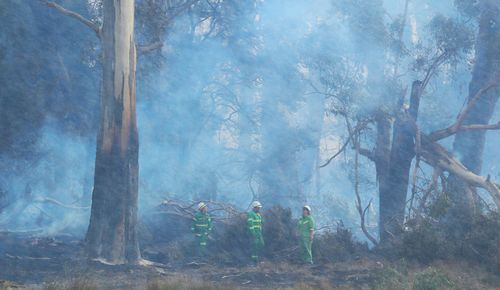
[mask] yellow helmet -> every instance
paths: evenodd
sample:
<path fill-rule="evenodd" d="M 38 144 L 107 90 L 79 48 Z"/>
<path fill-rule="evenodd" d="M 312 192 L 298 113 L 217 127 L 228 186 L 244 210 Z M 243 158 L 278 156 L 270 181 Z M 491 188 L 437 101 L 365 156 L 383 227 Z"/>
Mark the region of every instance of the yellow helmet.
<path fill-rule="evenodd" d="M 204 202 L 200 202 L 198 205 L 198 210 L 200 210 L 206 207 L 207 206 Z"/>
<path fill-rule="evenodd" d="M 255 207 L 261 208 L 262 206 L 260 202 L 259 201 L 256 201 L 252 202 L 251 207 L 253 208 L 257 208 Z"/>

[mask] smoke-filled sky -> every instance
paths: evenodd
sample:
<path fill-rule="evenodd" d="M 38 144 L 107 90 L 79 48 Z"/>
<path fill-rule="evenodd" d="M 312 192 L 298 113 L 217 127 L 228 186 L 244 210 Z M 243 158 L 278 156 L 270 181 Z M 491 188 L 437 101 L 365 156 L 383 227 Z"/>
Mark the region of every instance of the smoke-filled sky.
<path fill-rule="evenodd" d="M 314 0 L 262 0 L 243 4 L 238 1 L 222 1 L 220 19 L 202 16 L 195 10 L 179 14 L 162 34 L 162 51 L 139 57 L 138 72 L 138 125 L 140 141 L 140 215 L 147 215 L 165 199 L 211 199 L 232 203 L 244 211 L 254 197 L 288 206 L 310 203 L 319 225 L 329 225 L 341 220 L 358 234 L 359 218 L 355 209 L 353 182 L 353 150 L 350 146 L 326 167 L 317 168 L 341 148 L 348 135 L 343 118 L 331 111 L 339 105 L 324 92 L 348 100 L 349 113 L 363 117 L 380 108 L 394 109 L 400 99 L 393 92 L 409 91 L 412 80 L 423 79 L 423 71 L 415 66 L 421 55 L 433 55 L 434 45 L 431 21 L 439 14 L 465 24 L 475 35 L 477 28 L 475 22 L 458 12 L 452 0 L 410 1 L 402 37 L 405 48 L 400 56 L 392 49 L 390 35 L 397 35 L 397 21 L 403 16 L 405 1 L 392 0 L 378 1 Z M 8 25 L 15 33 L 0 33 L 2 65 L 27 70 L 36 66 L 36 71 L 19 73 L 18 79 L 26 76 L 46 85 L 33 84 L 33 93 L 43 109 L 31 128 L 21 128 L 13 140 L 26 140 L 30 131 L 30 151 L 15 155 L 16 149 L 0 153 L 1 170 L 0 189 L 6 193 L 0 217 L 0 228 L 15 230 L 42 229 L 42 234 L 67 233 L 82 235 L 88 224 L 92 185 L 99 98 L 100 74 L 97 40 L 80 23 L 60 15 L 39 3 L 9 0 L 0 11 L 8 19 L 17 19 Z M 433 78 L 423 97 L 419 122 L 422 129 L 428 132 L 451 124 L 467 98 L 473 51 L 463 52 L 457 63 L 447 63 Z M 361 157 L 361 195 L 365 203 L 373 199 L 368 218 L 370 228 L 374 233 L 377 221 L 377 195 L 374 165 Z M 500 141 L 499 134 L 488 133 L 483 172 L 499 178 L 498 162 L 500 154 L 495 145 Z M 86 16 L 95 17 L 94 1 L 58 1 Z M 373 133 L 368 132 L 362 141 L 368 147 L 373 146 Z M 389 77 L 395 77 L 392 91 L 386 88 Z M 12 52 L 17 42 L 22 49 L 20 54 Z M 146 36 L 137 35 L 137 40 L 147 40 Z M 442 143 L 450 147 L 453 138 Z"/>

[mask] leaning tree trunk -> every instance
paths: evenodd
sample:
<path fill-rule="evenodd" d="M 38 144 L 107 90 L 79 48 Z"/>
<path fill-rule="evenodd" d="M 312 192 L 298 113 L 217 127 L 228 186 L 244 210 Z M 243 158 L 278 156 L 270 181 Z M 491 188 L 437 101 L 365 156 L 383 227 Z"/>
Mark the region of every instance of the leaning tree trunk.
<path fill-rule="evenodd" d="M 94 184 L 90 222 L 86 238 L 88 252 L 90 257 L 104 260 L 111 263 L 136 263 L 140 258 L 137 235 L 138 164 L 138 135 L 136 123 L 136 50 L 134 40 L 134 0 L 103 0 L 102 53 L 103 79 L 101 97 L 101 120 L 97 143 Z"/>
<path fill-rule="evenodd" d="M 483 0 L 482 3 L 479 30 L 476 41 L 475 62 L 469 87 L 469 101 L 475 96 L 477 92 L 500 73 L 500 3 L 496 0 Z M 476 174 L 481 174 L 483 153 L 485 142 L 486 130 L 469 130 L 467 131 L 459 131 L 456 135 L 453 147 L 454 151 L 460 158 L 461 163 L 471 171 Z M 451 196 L 453 201 L 451 213 L 460 224 L 460 220 L 470 220 L 474 213 L 475 209 L 473 192 L 469 187 L 465 185 L 461 179 L 451 174 L 449 181 L 449 187 Z M 464 120 L 463 125 L 476 124 L 488 124 L 493 114 L 497 102 L 500 96 L 500 88 L 497 87 L 488 91 L 480 98 Z"/>

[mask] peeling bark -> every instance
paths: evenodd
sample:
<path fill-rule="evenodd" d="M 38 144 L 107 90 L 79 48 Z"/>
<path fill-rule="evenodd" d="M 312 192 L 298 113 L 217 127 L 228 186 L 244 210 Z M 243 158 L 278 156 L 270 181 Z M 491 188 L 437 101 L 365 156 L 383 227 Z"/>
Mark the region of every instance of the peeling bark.
<path fill-rule="evenodd" d="M 90 223 L 86 238 L 88 255 L 92 258 L 103 260 L 112 264 L 137 263 L 140 259 L 137 235 L 138 163 L 138 135 L 136 121 L 136 49 L 134 41 L 134 0 L 105 0 L 103 10 L 102 44 L 103 78 L 101 97 L 101 122 L 97 140 L 97 145 L 94 184 Z"/>

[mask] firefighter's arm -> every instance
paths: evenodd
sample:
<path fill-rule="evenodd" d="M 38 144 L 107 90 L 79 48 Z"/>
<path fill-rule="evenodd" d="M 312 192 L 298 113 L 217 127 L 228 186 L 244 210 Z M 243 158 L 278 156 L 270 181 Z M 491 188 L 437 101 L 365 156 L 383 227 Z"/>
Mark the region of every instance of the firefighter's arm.
<path fill-rule="evenodd" d="M 310 229 L 310 240 L 313 240 L 314 236 L 314 232 L 315 226 L 314 220 L 311 218 L 309 225 Z"/>

